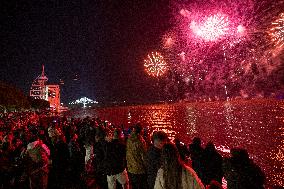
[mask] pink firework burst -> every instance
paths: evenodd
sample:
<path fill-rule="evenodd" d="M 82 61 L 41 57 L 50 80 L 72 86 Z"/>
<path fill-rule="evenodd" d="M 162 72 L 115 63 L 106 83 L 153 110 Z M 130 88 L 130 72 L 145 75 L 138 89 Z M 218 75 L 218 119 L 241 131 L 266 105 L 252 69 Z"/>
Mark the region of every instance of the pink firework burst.
<path fill-rule="evenodd" d="M 168 68 L 166 62 L 164 60 L 163 56 L 158 52 L 152 52 L 152 53 L 148 55 L 147 59 L 144 60 L 144 64 L 145 70 L 150 76 L 157 77 L 161 76 L 165 74 Z"/>
<path fill-rule="evenodd" d="M 206 18 L 204 23 L 200 24 L 199 24 L 194 21 L 191 22 L 190 27 L 190 28 L 195 35 L 201 38 L 205 41 L 216 41 L 220 39 L 227 34 L 227 33 L 229 29 L 229 18 L 225 15 L 219 14 L 215 14 L 217 15 L 213 15 Z"/>
<path fill-rule="evenodd" d="M 284 44 L 284 13 L 281 13 L 278 19 L 273 22 L 272 21 L 272 26 L 269 32 L 269 34 L 271 38 L 271 39 L 275 45 L 275 47 L 282 48 Z"/>

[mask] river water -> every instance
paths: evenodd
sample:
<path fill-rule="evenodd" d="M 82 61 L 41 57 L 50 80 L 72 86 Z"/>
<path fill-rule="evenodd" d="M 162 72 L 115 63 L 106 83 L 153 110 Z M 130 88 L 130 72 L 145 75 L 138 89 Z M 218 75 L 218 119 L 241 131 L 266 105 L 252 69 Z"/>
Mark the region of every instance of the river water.
<path fill-rule="evenodd" d="M 259 99 L 257 100 L 240 100 L 220 102 L 177 103 L 173 104 L 168 104 L 146 105 L 121 107 L 101 108 L 82 111 L 76 113 L 77 117 L 86 115 L 96 116 L 109 121 L 115 124 L 122 124 L 129 126 L 135 123 L 139 122 L 151 131 L 156 130 L 163 130 L 173 138 L 177 137 L 187 144 L 191 142 L 194 136 L 200 137 L 205 145 L 208 141 L 213 141 L 217 148 L 223 156 L 228 156 L 230 147 L 241 147 L 247 149 L 251 157 L 261 168 L 265 172 L 267 179 L 267 185 L 270 189 L 273 186 L 280 186 L 284 187 L 284 101 L 265 99 Z"/>

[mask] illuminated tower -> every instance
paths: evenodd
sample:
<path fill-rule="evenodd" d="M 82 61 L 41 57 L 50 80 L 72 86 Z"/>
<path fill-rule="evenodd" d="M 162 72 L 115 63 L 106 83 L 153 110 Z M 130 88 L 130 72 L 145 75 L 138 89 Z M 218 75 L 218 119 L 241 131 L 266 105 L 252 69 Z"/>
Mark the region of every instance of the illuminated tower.
<path fill-rule="evenodd" d="M 42 65 L 42 71 L 41 75 L 39 75 L 33 82 L 30 91 L 30 96 L 36 99 L 41 99 L 48 100 L 48 92 L 46 87 L 46 83 L 48 80 L 47 76 L 45 74 L 44 69 L 44 65 Z"/>
<path fill-rule="evenodd" d="M 52 111 L 57 111 L 57 113 L 60 109 L 60 89 L 59 85 L 47 85 L 48 78 L 47 77 L 45 74 L 44 69 L 44 64 L 42 67 L 42 72 L 33 82 L 30 91 L 30 96 L 34 98 L 35 99 L 42 99 L 50 102 L 50 107 Z"/>

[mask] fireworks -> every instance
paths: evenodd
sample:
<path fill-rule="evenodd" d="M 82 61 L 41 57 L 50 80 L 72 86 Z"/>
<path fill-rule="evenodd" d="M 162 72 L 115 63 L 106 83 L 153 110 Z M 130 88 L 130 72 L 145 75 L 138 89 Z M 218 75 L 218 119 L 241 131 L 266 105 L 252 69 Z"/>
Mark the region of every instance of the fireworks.
<path fill-rule="evenodd" d="M 270 30 L 269 34 L 272 40 L 272 41 L 275 45 L 277 47 L 281 48 L 284 44 L 284 13 L 280 14 L 279 18 L 272 23 L 272 28 Z"/>
<path fill-rule="evenodd" d="M 215 41 L 219 39 L 227 33 L 229 29 L 229 19 L 227 16 L 219 14 L 215 14 L 217 15 L 209 16 L 203 24 L 199 25 L 194 21 L 192 21 L 190 25 L 190 29 L 198 36 L 202 38 L 203 40 L 208 41 Z"/>
<path fill-rule="evenodd" d="M 157 77 L 161 76 L 166 73 L 167 69 L 168 69 L 167 66 L 166 62 L 164 60 L 163 56 L 158 52 L 152 52 L 152 53 L 148 55 L 147 59 L 144 60 L 144 66 L 146 71 L 150 76 Z"/>
<path fill-rule="evenodd" d="M 246 30 L 244 26 L 240 25 L 237 27 L 237 31 L 240 35 L 244 35 L 244 34 Z"/>
<path fill-rule="evenodd" d="M 284 44 L 284 13 L 280 14 L 283 10 L 284 2 L 272 0 L 218 0 L 178 1 L 172 0 L 171 7 L 173 11 L 174 15 L 172 26 L 162 37 L 161 46 L 165 52 L 166 64 L 160 53 L 153 53 L 149 55 L 144 64 L 146 72 L 151 76 L 158 77 L 162 75 L 169 69 L 171 69 L 171 74 L 169 74 L 173 82 L 181 80 L 185 82 L 185 88 L 190 90 L 184 92 L 192 94 L 192 97 L 207 96 L 217 96 L 223 94 L 223 90 L 225 85 L 235 90 L 229 93 L 241 96 L 241 91 L 245 91 L 249 94 L 254 94 L 258 90 L 264 90 L 266 86 L 274 86 L 272 78 L 278 76 L 273 76 L 281 65 L 280 56 L 283 50 Z M 276 48 L 272 48 L 271 43 L 272 42 Z M 276 18 L 272 23 L 272 18 Z M 269 39 L 267 33 L 269 34 L 270 40 Z"/>
<path fill-rule="evenodd" d="M 282 53 L 276 53 L 269 44 L 273 41 L 274 45 L 278 47 L 284 47 L 284 14 L 279 14 L 283 9 L 284 3 L 280 1 L 266 0 L 214 0 L 210 1 L 204 0 L 196 1 L 176 1 L 172 3 L 172 8 L 174 15 L 174 28 L 170 28 L 175 34 L 175 44 L 167 54 L 167 60 L 169 56 L 169 68 L 186 80 L 190 75 L 192 82 L 186 82 L 188 88 L 193 90 L 187 92 L 193 94 L 193 96 L 198 97 L 202 95 L 208 96 L 213 95 L 221 95 L 224 85 L 235 89 L 235 95 L 240 95 L 240 91 L 244 90 L 252 94 L 259 90 L 264 90 L 266 85 L 259 85 L 264 82 L 271 86 L 274 81 L 269 79 L 272 74 L 278 69 L 280 64 L 274 61 L 279 59 L 271 56 L 277 56 Z M 268 40 L 267 35 L 267 27 L 270 27 L 269 33 L 272 40 Z M 271 19 L 277 16 L 279 17 L 271 24 Z M 279 52 L 282 49 L 277 48 Z"/>
<path fill-rule="evenodd" d="M 162 41 L 162 45 L 164 49 L 168 49 L 172 48 L 175 43 L 175 38 L 173 34 L 172 33 L 168 33 L 164 35 Z"/>

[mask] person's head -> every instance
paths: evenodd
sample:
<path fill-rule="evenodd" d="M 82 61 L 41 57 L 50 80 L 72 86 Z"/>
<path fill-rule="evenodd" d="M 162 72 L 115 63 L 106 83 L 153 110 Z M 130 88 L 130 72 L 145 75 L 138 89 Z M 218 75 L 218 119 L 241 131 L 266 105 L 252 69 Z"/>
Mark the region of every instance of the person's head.
<path fill-rule="evenodd" d="M 102 127 L 97 127 L 96 129 L 96 133 L 95 138 L 96 142 L 100 141 L 105 140 L 106 134 L 106 132 L 104 128 Z"/>
<path fill-rule="evenodd" d="M 117 128 L 117 130 L 116 128 L 113 132 L 113 139 L 120 139 L 121 137 L 121 130 Z"/>
<path fill-rule="evenodd" d="M 161 149 L 163 148 L 164 144 L 166 144 L 168 140 L 168 137 L 166 133 L 162 131 L 156 131 L 158 132 L 154 132 L 153 135 L 153 142 L 155 147 Z"/>
<path fill-rule="evenodd" d="M 180 139 L 176 138 L 175 137 L 174 141 L 173 141 L 178 148 L 181 146 L 181 142 Z"/>
<path fill-rule="evenodd" d="M 106 134 L 105 139 L 106 141 L 111 142 L 113 138 L 113 131 L 109 129 L 106 129 Z"/>
<path fill-rule="evenodd" d="M 136 134 L 137 135 L 141 134 L 142 132 L 142 127 L 140 123 L 138 123 L 134 125 L 133 128 L 132 132 Z"/>
<path fill-rule="evenodd" d="M 196 145 L 197 146 L 201 146 L 201 139 L 197 137 L 194 137 L 192 144 Z"/>
<path fill-rule="evenodd" d="M 246 163 L 250 161 L 249 155 L 247 151 L 247 150 L 240 148 L 234 148 L 230 150 L 231 156 L 234 161 L 237 162 L 242 163 L 240 164 Z"/>
<path fill-rule="evenodd" d="M 163 175 L 165 182 L 165 188 L 168 189 L 177 188 L 181 188 L 181 180 L 182 166 L 179 159 L 179 153 L 175 145 L 171 143 L 168 143 L 164 145 L 162 149 L 162 163 Z"/>
<path fill-rule="evenodd" d="M 179 162 L 179 158 L 180 158 L 178 150 L 175 145 L 171 143 L 168 143 L 164 145 L 162 149 L 162 162 L 164 166 L 168 166 L 169 165 L 173 162 Z"/>
<path fill-rule="evenodd" d="M 38 132 L 36 129 L 33 129 L 29 132 L 31 133 L 30 137 L 30 141 L 28 142 L 33 142 L 39 139 Z"/>
<path fill-rule="evenodd" d="M 214 142 L 208 142 L 206 145 L 205 150 L 209 152 L 214 152 L 215 151 L 215 147 L 213 143 Z"/>

